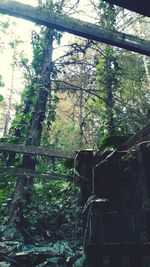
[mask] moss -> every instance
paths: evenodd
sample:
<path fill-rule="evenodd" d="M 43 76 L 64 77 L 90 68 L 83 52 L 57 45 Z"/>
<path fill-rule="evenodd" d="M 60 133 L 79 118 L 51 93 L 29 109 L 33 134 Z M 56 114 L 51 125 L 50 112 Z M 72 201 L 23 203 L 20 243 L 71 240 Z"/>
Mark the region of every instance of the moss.
<path fill-rule="evenodd" d="M 104 136 L 102 140 L 101 141 L 100 149 L 105 149 L 103 148 L 109 147 L 118 148 L 128 140 L 131 136 L 132 135 L 127 134 L 129 135 L 114 135 Z"/>

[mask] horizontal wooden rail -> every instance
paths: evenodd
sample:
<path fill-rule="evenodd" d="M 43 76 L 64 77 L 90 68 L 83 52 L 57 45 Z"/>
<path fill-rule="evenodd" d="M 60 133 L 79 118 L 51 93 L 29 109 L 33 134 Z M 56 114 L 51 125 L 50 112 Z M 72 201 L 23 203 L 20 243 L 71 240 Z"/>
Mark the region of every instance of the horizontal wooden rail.
<path fill-rule="evenodd" d="M 75 155 L 76 154 L 73 154 L 61 151 L 56 151 L 52 150 L 42 147 L 31 146 L 27 146 L 12 144 L 4 143 L 0 143 L 0 151 L 11 152 L 26 154 L 33 155 L 38 155 L 50 157 L 63 158 L 70 159 L 74 159 Z"/>
<path fill-rule="evenodd" d="M 73 176 L 68 174 L 64 175 L 62 175 L 55 173 L 43 173 L 36 171 L 32 171 L 24 169 L 10 168 L 0 168 L 0 175 L 3 176 L 11 176 L 15 175 L 18 176 L 35 177 L 44 179 L 61 180 L 71 180 L 69 181 L 73 180 Z"/>

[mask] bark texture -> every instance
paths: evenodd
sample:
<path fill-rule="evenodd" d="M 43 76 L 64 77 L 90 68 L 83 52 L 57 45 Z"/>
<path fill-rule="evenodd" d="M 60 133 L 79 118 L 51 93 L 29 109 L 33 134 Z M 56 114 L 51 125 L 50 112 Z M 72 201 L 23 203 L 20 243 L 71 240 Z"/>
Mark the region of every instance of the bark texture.
<path fill-rule="evenodd" d="M 53 40 L 53 31 L 49 29 L 46 29 L 45 34 L 45 45 L 43 50 L 43 54 L 41 66 L 40 80 L 39 87 L 37 94 L 37 97 L 33 112 L 30 123 L 29 132 L 26 143 L 26 145 L 31 146 L 39 146 L 40 144 L 42 132 L 42 124 L 45 118 L 45 114 L 48 98 L 51 92 L 50 83 L 50 76 L 52 69 L 52 62 Z M 9 225 L 15 225 L 16 221 L 23 224 L 21 221 L 22 219 L 24 221 L 23 211 L 25 206 L 27 207 L 30 202 L 31 196 L 30 191 L 33 185 L 33 176 L 28 176 L 24 175 L 17 178 L 17 180 L 15 188 L 9 208 Z M 23 156 L 21 168 L 31 171 L 34 171 L 36 167 L 36 158 L 27 154 Z"/>

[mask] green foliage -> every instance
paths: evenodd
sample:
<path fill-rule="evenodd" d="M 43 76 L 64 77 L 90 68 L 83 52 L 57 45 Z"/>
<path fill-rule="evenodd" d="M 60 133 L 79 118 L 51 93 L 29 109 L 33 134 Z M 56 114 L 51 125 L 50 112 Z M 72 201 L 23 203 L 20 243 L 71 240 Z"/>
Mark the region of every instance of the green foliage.
<path fill-rule="evenodd" d="M 78 238 L 78 242 L 80 239 L 80 235 L 82 231 L 81 224 L 81 212 L 79 200 L 79 192 L 78 188 L 74 187 L 73 184 L 65 181 L 52 181 L 50 180 L 44 181 L 36 179 L 32 193 L 32 201 L 30 205 L 27 217 L 30 222 L 31 226 L 31 230 L 35 237 L 36 237 L 40 240 L 43 240 L 43 238 L 50 241 L 62 240 L 66 240 L 72 238 L 77 234 Z M 77 233 L 75 233 L 75 226 L 77 222 L 78 228 Z"/>
<path fill-rule="evenodd" d="M 0 95 L 0 101 L 1 103 L 4 99 L 2 95 Z"/>
<path fill-rule="evenodd" d="M 0 189 L 0 203 L 2 206 L 2 202 L 3 204 L 6 199 L 6 192 L 4 190 Z"/>
<path fill-rule="evenodd" d="M 55 95 L 51 95 L 50 94 L 48 103 L 47 107 L 46 116 L 45 122 L 47 125 L 47 130 L 50 130 L 50 128 L 52 124 L 55 120 L 56 116 L 56 111 L 57 105 L 59 101 L 59 97 L 58 97 Z"/>
<path fill-rule="evenodd" d="M 106 46 L 103 53 L 99 59 L 99 63 L 97 64 L 98 86 L 100 91 L 99 95 L 99 99 L 96 99 L 93 104 L 94 109 L 99 110 L 99 116 L 103 122 L 103 125 L 101 131 L 103 133 L 107 132 L 109 134 L 114 134 L 117 130 L 116 124 L 115 109 L 115 95 L 119 92 L 121 85 L 120 79 L 121 75 L 121 69 L 117 55 L 115 49 L 109 46 Z M 115 30 L 116 16 L 116 9 L 113 5 L 109 5 L 109 4 L 102 0 L 99 5 L 100 24 L 104 27 Z"/>
<path fill-rule="evenodd" d="M 11 195 L 14 189 L 14 181 L 15 177 L 13 175 L 12 177 L 0 176 L 0 219 L 5 225 L 6 221 L 7 223 L 8 217 L 7 211 L 8 205 L 11 199 Z"/>
<path fill-rule="evenodd" d="M 113 118 L 116 133 L 120 132 L 119 128 L 117 124 L 118 120 L 117 116 L 115 116 L 116 112 L 116 104 L 115 99 L 117 94 L 119 94 L 122 85 L 121 80 L 121 76 L 122 70 L 120 66 L 120 63 L 118 59 L 118 56 L 112 48 L 108 47 L 105 48 L 105 52 L 99 59 L 99 61 L 96 67 L 97 69 L 98 82 L 97 86 L 99 90 L 99 94 L 98 97 L 93 97 L 89 98 L 87 103 L 88 105 L 97 115 L 98 116 L 94 115 L 95 125 L 95 135 L 100 136 L 98 135 L 112 134 L 109 129 L 110 119 Z"/>
<path fill-rule="evenodd" d="M 111 29 L 115 29 L 116 21 L 116 16 L 117 14 L 115 6 L 110 4 L 103 0 L 101 0 L 98 7 L 99 9 L 100 24 L 104 27 Z"/>
<path fill-rule="evenodd" d="M 42 28 L 40 33 L 38 34 L 37 32 L 33 31 L 32 32 L 32 41 L 33 53 L 33 57 L 32 66 L 35 71 L 36 75 L 38 75 L 42 72 L 41 71 L 43 60 L 43 48 L 44 50 L 46 40 L 45 39 L 45 30 L 46 32 L 45 28 Z"/>
<path fill-rule="evenodd" d="M 57 150 L 67 151 L 69 152 L 74 151 L 77 149 L 79 142 L 80 139 L 79 134 L 79 130 L 78 125 L 74 124 L 71 119 L 63 118 L 64 117 L 59 118 L 58 116 L 58 119 L 54 121 L 52 125 L 51 130 L 52 131 L 50 136 L 49 145 Z"/>
<path fill-rule="evenodd" d="M 0 77 L 0 87 L 4 87 L 5 85 L 2 80 L 3 78 L 1 74 Z M 1 103 L 4 99 L 4 98 L 0 93 L 0 101 Z"/>
<path fill-rule="evenodd" d="M 111 85 L 113 88 L 114 91 L 115 89 L 119 90 L 120 82 L 121 71 L 121 67 L 119 65 L 118 59 L 116 54 L 115 54 L 114 50 L 109 47 L 106 47 L 104 56 L 100 57 L 99 62 L 97 66 L 98 75 L 99 79 L 99 87 L 105 91 L 107 87 L 107 84 L 111 84 Z"/>
<path fill-rule="evenodd" d="M 39 88 L 38 78 L 33 78 L 30 84 L 27 83 L 21 97 L 21 104 L 17 106 L 16 107 L 16 116 L 12 123 L 10 131 L 8 137 L 10 142 L 20 143 L 23 141 L 25 141 L 28 135 L 28 131 L 30 126 L 30 122 L 34 108 L 37 98 L 37 92 Z"/>
<path fill-rule="evenodd" d="M 4 32 L 8 29 L 9 29 L 10 25 L 9 21 L 8 20 L 4 22 L 0 22 L 0 25 L 2 29 Z"/>

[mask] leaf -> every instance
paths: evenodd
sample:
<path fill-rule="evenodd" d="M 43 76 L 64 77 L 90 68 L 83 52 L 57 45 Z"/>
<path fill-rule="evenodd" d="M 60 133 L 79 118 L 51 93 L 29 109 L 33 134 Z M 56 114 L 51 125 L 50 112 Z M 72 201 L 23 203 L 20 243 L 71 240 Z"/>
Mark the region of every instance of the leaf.
<path fill-rule="evenodd" d="M 1 94 L 0 96 L 0 101 L 1 103 L 4 99 L 4 98 Z"/>
<path fill-rule="evenodd" d="M 48 262 L 53 263 L 58 263 L 59 262 L 59 258 L 57 257 L 56 257 L 49 259 Z"/>
<path fill-rule="evenodd" d="M 1 261 L 0 266 L 5 267 L 10 267 L 11 265 L 11 264 L 6 262 L 2 262 Z"/>

